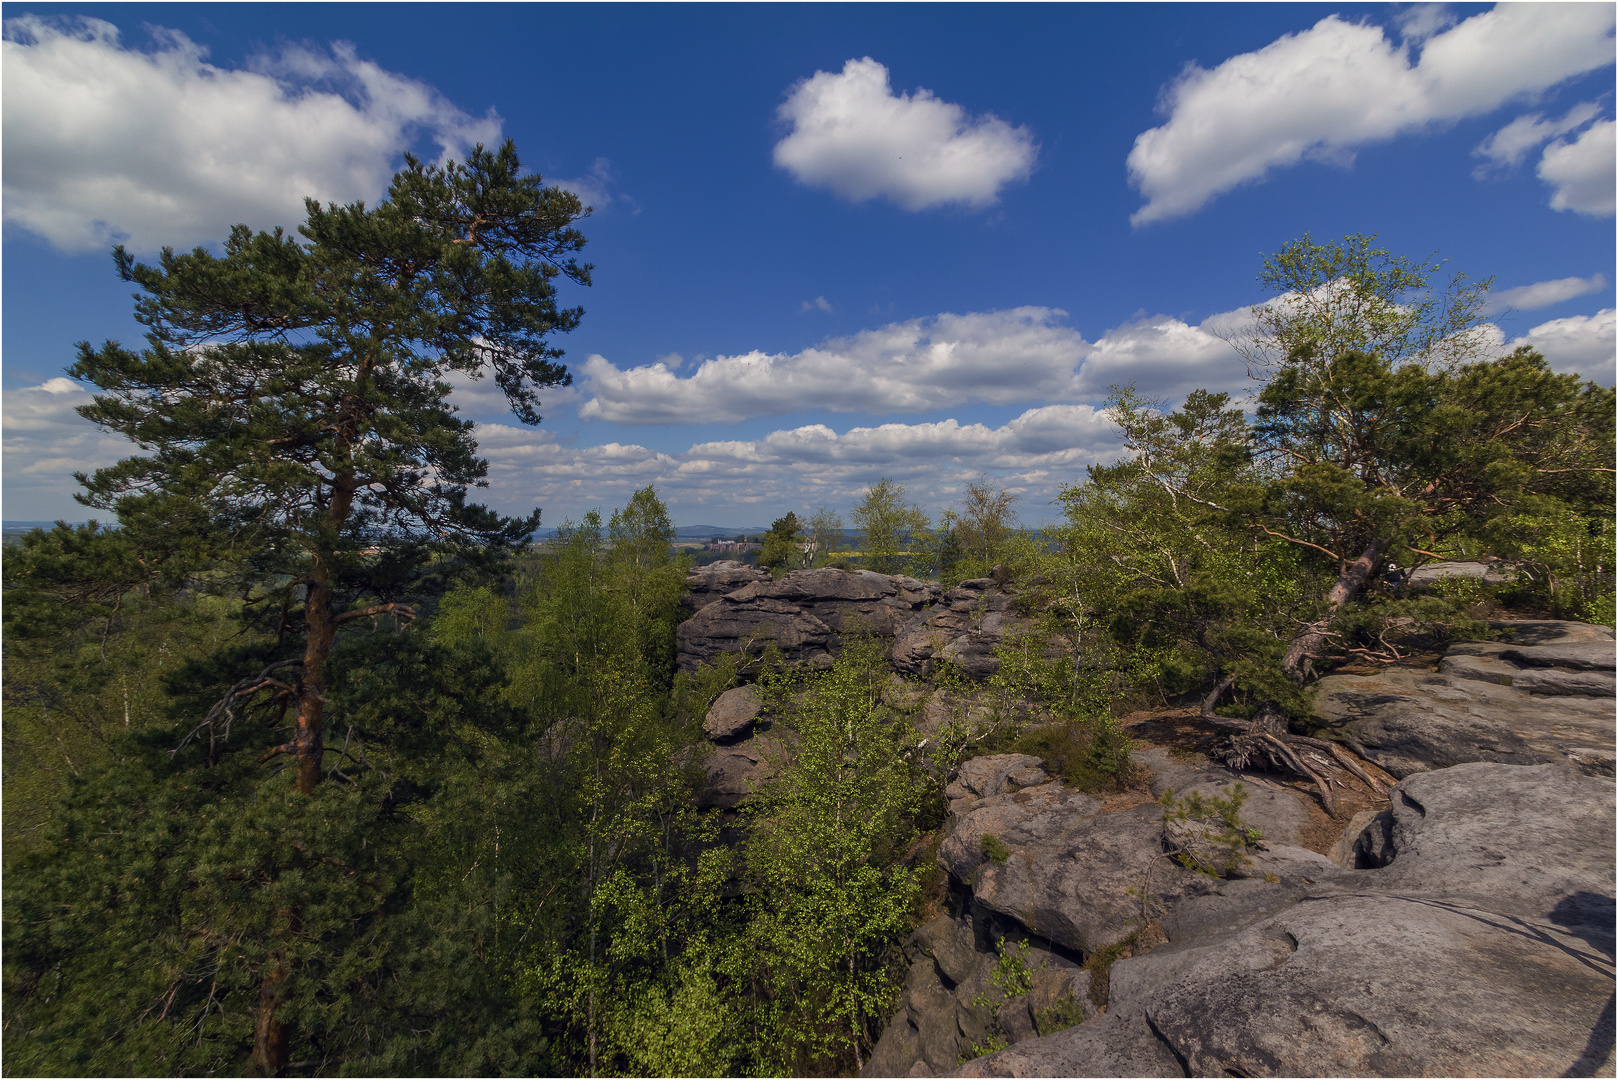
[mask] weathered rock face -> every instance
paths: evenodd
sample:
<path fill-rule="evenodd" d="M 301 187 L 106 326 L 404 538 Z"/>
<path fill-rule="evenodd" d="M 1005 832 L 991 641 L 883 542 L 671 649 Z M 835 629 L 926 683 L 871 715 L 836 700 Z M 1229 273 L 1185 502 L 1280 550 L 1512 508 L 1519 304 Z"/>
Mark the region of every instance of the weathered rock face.
<path fill-rule="evenodd" d="M 761 733 L 736 743 L 712 747 L 712 752 L 699 759 L 708 783 L 697 795 L 696 804 L 699 809 L 732 809 L 759 792 L 773 776 L 783 751 L 781 742 L 777 737 Z"/>
<path fill-rule="evenodd" d="M 973 918 L 940 915 L 917 930 L 904 949 L 910 964 L 903 1003 L 867 1062 L 865 1076 L 940 1075 L 955 1068 L 974 1043 L 984 1045 L 995 1034 L 1015 1044 L 1030 1039 L 1057 1023 L 1073 1023 L 1092 1008 L 1087 998 L 1089 975 L 1071 960 L 1034 944 L 1022 956 L 1033 983 L 1028 993 L 1007 1001 L 990 982 L 997 958 L 989 943 L 981 941 Z M 981 999 L 1000 1005 L 998 1013 L 976 1002 Z"/>
<path fill-rule="evenodd" d="M 710 740 L 720 744 L 732 742 L 752 731 L 754 724 L 762 709 L 762 702 L 756 688 L 749 686 L 743 686 L 727 690 L 718 697 L 710 708 L 703 725 L 704 732 Z"/>
<path fill-rule="evenodd" d="M 721 654 L 740 651 L 756 655 L 773 641 L 790 663 L 827 666 L 839 634 L 858 625 L 879 636 L 894 638 L 917 613 L 934 605 L 943 594 L 939 586 L 908 577 L 826 568 L 792 572 L 779 581 L 754 579 L 706 604 L 677 629 L 680 669 L 689 671 Z M 721 587 L 732 579 L 711 576 L 702 582 L 706 589 L 710 580 Z"/>
<path fill-rule="evenodd" d="M 683 602 L 698 612 L 678 629 L 680 669 L 688 671 L 726 652 L 744 651 L 755 656 L 773 641 L 790 663 L 818 667 L 828 666 L 839 635 L 857 624 L 876 636 L 894 639 L 891 656 L 896 672 L 914 678 L 929 678 L 940 659 L 955 663 L 970 679 L 985 680 L 999 669 L 994 651 L 1008 635 L 1031 624 L 1013 611 L 1012 595 L 988 578 L 967 581 L 945 593 L 939 586 L 908 577 L 828 568 L 793 572 L 776 582 L 768 574 L 738 563 L 720 562 L 695 570 L 688 579 L 691 590 Z"/>
<path fill-rule="evenodd" d="M 898 636 L 893 649 L 893 662 L 896 670 L 911 677 L 925 678 L 933 674 L 936 660 L 946 660 L 955 664 L 970 678 L 980 680 L 990 678 L 998 669 L 1000 663 L 993 650 L 1003 641 L 1007 631 L 1027 625 L 1027 620 L 1019 619 L 1012 610 L 1012 595 L 994 585 L 993 578 L 967 580 L 943 595 L 942 602 L 923 619 L 913 620 Z"/>
<path fill-rule="evenodd" d="M 1452 645 L 1436 673 L 1399 668 L 1371 676 L 1330 676 L 1319 681 L 1315 698 L 1317 712 L 1332 722 L 1347 743 L 1398 778 L 1476 760 L 1525 765 L 1565 761 L 1584 772 L 1611 777 L 1614 773 L 1614 644 L 1611 629 L 1577 623 L 1540 621 L 1495 624 L 1511 633 L 1510 641 Z"/>
<path fill-rule="evenodd" d="M 1139 902 L 1128 903 L 1128 892 L 1146 882 L 1147 868 L 1163 854 L 1160 808 L 1151 803 L 1120 813 L 1103 814 L 1097 801 L 1054 782 L 977 800 L 966 797 L 951 800 L 957 826 L 939 850 L 939 863 L 958 880 L 971 886 L 974 899 L 983 907 L 1017 921 L 1037 935 L 1081 953 L 1094 952 L 1125 937 L 1138 925 Z M 1165 862 L 1150 884 L 1153 895 L 1182 890 L 1187 871 Z M 1010 853 L 1000 862 L 985 853 L 986 835 Z"/>
<path fill-rule="evenodd" d="M 707 780 L 695 799 L 699 809 L 731 809 L 758 793 L 774 775 L 783 752 L 782 739 L 769 733 L 771 725 L 762 714 L 763 702 L 754 687 L 744 686 L 724 691 L 711 705 L 703 725 L 709 744 L 681 751 L 682 756 L 694 752 Z"/>
<path fill-rule="evenodd" d="M 1169 859 L 1161 807 L 1142 793 L 1134 804 L 1108 809 L 1096 799 L 1051 780 L 1036 757 L 1004 753 L 967 760 L 948 790 L 954 827 L 940 848 L 938 861 L 965 889 L 969 896 L 957 917 L 940 917 L 919 930 L 907 947 L 913 961 L 899 1012 L 872 1053 L 865 1075 L 933 1075 L 953 1069 L 974 1044 L 985 1045 L 993 1016 L 972 1001 L 985 992 L 981 984 L 996 963 L 994 939 L 1031 940 L 1042 967 L 1029 994 L 1002 1007 L 998 1033 L 1015 1046 L 1034 1046 L 1050 1025 L 1098 1015 L 1087 973 L 1074 960 L 1117 944 L 1140 927 L 1143 899 L 1156 912 L 1209 889 L 1208 881 Z M 1337 871 L 1325 858 L 1295 846 L 1308 815 L 1297 792 L 1219 766 L 1180 762 L 1161 750 L 1137 751 L 1137 763 L 1153 772 L 1152 795 L 1171 787 L 1217 797 L 1242 781 L 1249 790 L 1244 817 L 1263 830 L 1269 842 L 1242 871 L 1259 883 L 1294 899 L 1303 876 Z M 1125 1065 L 1154 1073 L 1173 1058 L 1139 1021 L 1126 1030 L 1141 1036 L 1138 1047 L 1099 1051 L 1090 1075 L 1116 1075 Z"/>
<path fill-rule="evenodd" d="M 1167 924 L 1170 941 L 1149 953 L 1112 965 L 1108 1016 L 972 1061 L 959 1074 L 986 1076 L 1191 1075 L 1612 1075 L 1614 787 L 1558 764 L 1524 767 L 1476 762 L 1408 778 L 1395 789 L 1387 822 L 1367 826 L 1387 835 L 1390 863 L 1361 871 L 1322 870 L 1315 879 L 1226 881 L 1181 903 Z"/>
<path fill-rule="evenodd" d="M 949 790 L 952 831 L 939 849 L 939 862 L 960 885 L 956 915 L 929 922 L 910 942 L 912 965 L 900 1009 L 870 1058 L 867 1075 L 1095 1076 L 1116 1075 L 1614 1075 L 1614 786 L 1598 769 L 1614 745 L 1613 697 L 1531 691 L 1535 676 L 1606 676 L 1613 670 L 1611 631 L 1577 624 L 1518 622 L 1508 642 L 1455 646 L 1437 670 L 1338 682 L 1333 699 L 1360 733 L 1372 761 L 1398 763 L 1363 733 L 1388 705 L 1412 699 L 1426 713 L 1423 749 L 1382 808 L 1355 813 L 1333 843 L 1318 809 L 1298 788 L 1152 749 L 1136 751 L 1136 763 L 1152 772 L 1150 794 L 1224 796 L 1238 780 L 1248 789 L 1241 819 L 1263 831 L 1265 841 L 1222 878 L 1195 877 L 1166 856 L 1210 843 L 1211 829 L 1164 822 L 1161 806 L 1068 791 L 1026 755 L 1001 755 L 968 761 Z M 1063 985 L 1086 1014 L 1083 1023 L 1048 1035 L 1031 1023 L 997 1026 L 1010 1047 L 955 1068 L 950 1062 L 984 1044 L 992 1016 L 971 1004 L 994 965 L 994 939 L 1028 937 L 1068 967 L 1142 927 L 1142 893 L 1166 942 L 1097 970 L 1095 1008 L 1088 971 L 1074 971 Z"/>
<path fill-rule="evenodd" d="M 681 604 L 694 612 L 722 596 L 757 581 L 767 581 L 771 578 L 769 572 L 732 560 L 720 560 L 694 569 L 687 577 L 688 592 L 681 599 Z"/>

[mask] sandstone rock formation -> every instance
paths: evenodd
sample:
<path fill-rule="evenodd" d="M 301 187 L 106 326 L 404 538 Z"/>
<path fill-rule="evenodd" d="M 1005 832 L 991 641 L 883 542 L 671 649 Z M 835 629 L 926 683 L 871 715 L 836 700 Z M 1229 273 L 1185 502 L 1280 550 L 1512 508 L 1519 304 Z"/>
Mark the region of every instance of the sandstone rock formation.
<path fill-rule="evenodd" d="M 1242 782 L 1249 792 L 1244 818 L 1263 830 L 1266 840 L 1241 872 L 1290 896 L 1319 873 L 1337 870 L 1327 859 L 1298 846 L 1300 831 L 1309 819 L 1305 795 L 1217 765 L 1182 763 L 1160 749 L 1136 751 L 1136 763 L 1153 773 L 1152 791 L 1110 808 L 1047 777 L 1038 758 L 1013 753 L 967 760 L 948 791 L 954 828 L 939 850 L 939 862 L 969 895 L 957 917 L 941 917 L 919 930 L 906 949 L 911 965 L 899 1011 L 874 1050 L 865 1075 L 936 1075 L 952 1069 L 990 1034 L 989 1015 L 972 1004 L 997 959 L 993 940 L 1028 941 L 1045 973 L 1026 997 L 1009 1003 L 999 1019 L 1002 1036 L 1017 1046 L 1037 1038 L 1054 1017 L 1096 1017 L 1106 996 L 1106 976 L 1077 969 L 1077 961 L 1121 944 L 1141 927 L 1143 904 L 1156 914 L 1209 889 L 1208 881 L 1169 858 L 1161 807 L 1151 798 L 1170 788 L 1218 796 Z M 1173 1059 L 1146 1044 L 1150 1062 Z M 988 853 L 997 844 L 1004 852 L 1003 862 Z"/>
<path fill-rule="evenodd" d="M 1318 808 L 1299 788 L 1153 749 L 1137 751 L 1136 763 L 1151 772 L 1150 793 L 1220 795 L 1240 781 L 1249 793 L 1241 817 L 1265 834 L 1246 862 L 1218 879 L 1192 875 L 1168 855 L 1206 840 L 1194 829 L 1168 822 L 1146 795 L 1101 799 L 1067 790 L 1026 755 L 1001 755 L 968 761 L 950 790 L 952 830 L 938 854 L 957 886 L 958 905 L 919 929 L 906 948 L 910 967 L 899 1009 L 869 1059 L 865 1075 L 1085 1076 L 1228 1075 L 1614 1075 L 1614 878 L 1613 697 L 1521 688 L 1612 671 L 1612 636 L 1605 628 L 1543 622 L 1511 624 L 1509 641 L 1453 647 L 1439 670 L 1323 680 L 1321 697 L 1372 757 L 1402 777 L 1385 809 L 1355 813 L 1333 842 Z M 1043 988 L 990 1011 L 996 940 L 1025 940 Z M 1402 759 L 1375 735 L 1395 704 L 1427 725 L 1398 746 L 1419 748 Z M 992 1034 L 1010 1047 L 977 1058 Z M 1108 965 L 1084 962 L 1121 951 L 1126 957 Z"/>
<path fill-rule="evenodd" d="M 1508 637 L 1506 641 L 1458 644 L 1449 648 L 1436 673 L 1400 667 L 1371 676 L 1327 676 L 1316 685 L 1316 708 L 1352 748 L 1399 778 L 1475 760 L 1525 765 L 1566 761 L 1585 773 L 1613 776 L 1614 640 L 1610 628 L 1549 620 L 1495 623 Z"/>
<path fill-rule="evenodd" d="M 1613 785 L 1557 765 L 1523 767 L 1475 762 L 1413 777 L 1394 789 L 1391 862 L 1385 868 L 1323 871 L 1308 885 L 1233 880 L 1183 902 L 1167 925 L 1170 940 L 1147 954 L 1112 965 L 1107 1017 L 970 1062 L 960 1076 L 1214 1075 L 1611 1075 L 1613 1040 Z"/>
<path fill-rule="evenodd" d="M 937 660 L 952 661 L 970 678 L 980 680 L 991 676 L 998 670 L 999 660 L 993 653 L 1009 628 L 1025 624 L 1011 610 L 1011 594 L 996 587 L 992 578 L 967 580 L 943 595 L 941 604 L 922 619 L 912 621 L 896 639 L 892 656 L 895 670 L 912 677 L 925 678 L 933 673 Z"/>
<path fill-rule="evenodd" d="M 714 742 L 723 744 L 733 742 L 751 731 L 762 709 L 762 702 L 756 689 L 750 686 L 743 686 L 728 690 L 718 696 L 710 708 L 703 725 L 704 733 Z"/>
<path fill-rule="evenodd" d="M 707 779 L 707 786 L 697 794 L 696 804 L 699 809 L 734 808 L 761 790 L 775 772 L 775 763 L 783 753 L 780 739 L 761 734 L 732 745 L 714 747 L 711 753 L 700 760 Z"/>
<path fill-rule="evenodd" d="M 728 651 L 758 655 L 769 642 L 777 644 L 788 663 L 827 666 L 839 633 L 859 627 L 880 636 L 893 638 L 917 612 L 936 603 L 943 593 L 939 586 L 906 577 L 828 568 L 792 572 L 779 581 L 754 580 L 707 603 L 677 629 L 680 669 L 689 670 Z M 722 587 L 733 578 L 707 574 L 701 583 L 705 589 Z M 691 575 L 695 592 L 699 572 Z"/>
<path fill-rule="evenodd" d="M 702 727 L 710 743 L 696 748 L 696 760 L 705 774 L 706 783 L 696 796 L 698 809 L 732 809 L 760 791 L 773 775 L 783 752 L 782 739 L 770 733 L 769 721 L 761 716 L 763 703 L 756 690 L 748 685 L 724 691 L 711 705 Z"/>
<path fill-rule="evenodd" d="M 1415 589 L 1427 588 L 1441 581 L 1449 579 L 1473 579 L 1492 585 L 1505 584 L 1514 581 L 1516 576 L 1509 564 L 1498 561 L 1484 562 L 1435 561 L 1424 564 L 1405 575 L 1404 584 Z"/>
<path fill-rule="evenodd" d="M 734 560 L 720 560 L 695 568 L 687 577 L 688 592 L 681 597 L 681 604 L 692 611 L 698 610 L 722 596 L 755 582 L 770 580 L 770 573 Z"/>
<path fill-rule="evenodd" d="M 698 613 L 678 627 L 679 667 L 688 671 L 729 651 L 758 655 L 772 641 L 790 664 L 825 667 L 841 633 L 858 625 L 878 637 L 893 639 L 892 658 L 895 670 L 914 679 L 932 675 L 939 660 L 951 661 L 971 679 L 982 680 L 994 674 L 1000 664 L 993 652 L 1010 633 L 1031 624 L 1013 611 L 1012 594 L 987 578 L 968 581 L 945 593 L 938 585 L 903 576 L 828 568 L 792 572 L 779 581 L 739 563 L 719 562 L 693 570 L 685 603 Z"/>

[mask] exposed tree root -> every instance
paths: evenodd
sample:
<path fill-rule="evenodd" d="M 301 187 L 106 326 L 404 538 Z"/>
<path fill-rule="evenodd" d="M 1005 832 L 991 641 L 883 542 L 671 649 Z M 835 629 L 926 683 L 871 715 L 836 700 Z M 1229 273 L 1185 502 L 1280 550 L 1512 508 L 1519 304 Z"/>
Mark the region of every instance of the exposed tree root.
<path fill-rule="evenodd" d="M 1350 753 L 1335 743 L 1292 733 L 1287 730 L 1285 716 L 1270 705 L 1263 705 L 1251 721 L 1218 715 L 1215 711 L 1217 704 L 1235 686 L 1235 676 L 1226 676 L 1203 700 L 1201 714 L 1203 720 L 1233 733 L 1226 743 L 1214 749 L 1214 756 L 1238 769 L 1261 761 L 1277 771 L 1291 771 L 1313 782 L 1327 814 L 1336 815 L 1335 800 L 1332 794 L 1331 762 L 1316 758 L 1319 764 L 1311 764 L 1309 751 L 1325 751 L 1340 766 L 1357 777 L 1378 795 L 1385 795 L 1388 788 L 1373 777 Z"/>

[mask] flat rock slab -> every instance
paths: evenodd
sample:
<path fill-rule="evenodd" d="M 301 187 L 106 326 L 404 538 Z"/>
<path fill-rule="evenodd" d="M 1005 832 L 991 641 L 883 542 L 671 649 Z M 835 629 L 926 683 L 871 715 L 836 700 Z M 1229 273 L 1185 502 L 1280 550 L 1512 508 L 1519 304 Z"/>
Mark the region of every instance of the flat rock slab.
<path fill-rule="evenodd" d="M 1555 764 L 1521 768 L 1475 763 L 1410 777 L 1396 786 L 1391 804 L 1393 859 L 1388 866 L 1356 875 L 1356 879 L 1381 889 L 1482 906 L 1503 914 L 1541 919 L 1567 918 L 1564 901 L 1579 894 L 1612 894 L 1614 877 L 1615 810 L 1614 784 L 1605 778 L 1587 776 Z"/>
<path fill-rule="evenodd" d="M 1111 1012 L 1094 1021 L 967 1062 L 949 1075 L 968 1077 L 1169 1077 L 1186 1075 L 1169 1045 L 1152 1031 L 1143 1014 L 1138 1012 L 1123 1016 Z"/>
<path fill-rule="evenodd" d="M 1610 958 L 1555 923 L 1504 918 L 1490 911 L 1401 896 L 1351 895 L 1307 900 L 1201 953 L 1178 980 L 1154 993 L 1143 1014 L 1194 1076 L 1458 1075 L 1553 1076 L 1597 1068 L 1611 1048 L 1611 1022 L 1601 1023 L 1613 988 Z"/>
<path fill-rule="evenodd" d="M 1612 783 L 1555 764 L 1529 767 L 1474 763 L 1408 778 L 1394 789 L 1388 827 L 1391 862 L 1380 869 L 1326 872 L 1315 882 L 1228 881 L 1181 904 L 1167 924 L 1171 940 L 1150 953 L 1113 964 L 1108 1016 L 974 1060 L 960 1074 L 992 1076 L 1174 1075 L 1214 1076 L 1425 1075 L 1613 1075 L 1614 795 Z"/>
<path fill-rule="evenodd" d="M 1567 641 L 1533 645 L 1512 645 L 1500 652 L 1502 659 L 1527 667 L 1559 667 L 1582 671 L 1613 671 L 1615 666 L 1615 643 L 1611 640 L 1574 639 Z"/>
<path fill-rule="evenodd" d="M 1406 577 L 1405 584 L 1412 588 L 1427 588 L 1441 581 L 1451 579 L 1474 579 L 1490 584 L 1504 584 L 1515 580 L 1515 573 L 1507 566 L 1497 563 L 1484 563 L 1453 561 L 1437 561 L 1428 563 L 1410 572 Z"/>
<path fill-rule="evenodd" d="M 1512 634 L 1511 642 L 1461 643 L 1450 648 L 1436 672 L 1397 667 L 1371 676 L 1330 675 L 1316 684 L 1315 707 L 1348 744 L 1398 778 L 1475 761 L 1515 764 L 1567 763 L 1590 774 L 1613 776 L 1615 753 L 1613 642 L 1608 628 L 1547 620 L 1494 624 Z"/>

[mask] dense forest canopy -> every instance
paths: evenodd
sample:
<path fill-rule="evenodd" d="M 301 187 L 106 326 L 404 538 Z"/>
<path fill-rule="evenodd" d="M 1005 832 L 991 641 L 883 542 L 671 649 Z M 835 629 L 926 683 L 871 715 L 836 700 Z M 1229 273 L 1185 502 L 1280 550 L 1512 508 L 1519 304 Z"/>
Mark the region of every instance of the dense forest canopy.
<path fill-rule="evenodd" d="M 522 419 L 538 423 L 536 391 L 568 380 L 551 340 L 581 317 L 558 303 L 557 278 L 587 285 L 578 199 L 524 174 L 511 146 L 439 168 L 410 162 L 378 207 L 310 205 L 300 238 L 235 230 L 219 255 L 165 252 L 155 268 L 116 254 L 150 334 L 146 350 L 84 346 L 71 372 L 103 390 L 85 415 L 150 452 L 81 479 L 85 501 L 119 522 L 32 532 L 5 558 L 5 1051 L 13 1073 L 841 1075 L 859 1070 L 894 1006 L 908 931 L 952 900 L 935 862 L 946 787 L 969 756 L 1019 748 L 1087 791 L 1130 783 L 1129 742 L 1114 718 L 1132 702 L 1194 702 L 1231 732 L 1230 754 L 1301 768 L 1290 747 L 1316 738 L 1306 686 L 1344 657 L 1386 661 L 1414 642 L 1479 632 L 1480 603 L 1613 623 L 1613 395 L 1522 350 L 1489 357 L 1473 332 L 1485 283 L 1428 292 L 1436 265 L 1393 258 L 1365 237 L 1288 245 L 1264 269 L 1275 302 L 1256 309 L 1248 348 L 1258 383 L 1251 417 L 1226 395 L 1194 392 L 1176 412 L 1121 385 L 1109 401 L 1126 453 L 1063 490 L 1060 527 L 1020 531 L 1012 494 L 983 478 L 937 523 L 884 479 L 853 513 L 862 551 L 838 552 L 844 522 L 831 510 L 775 521 L 758 562 L 776 573 L 829 564 L 1009 586 L 1031 630 L 1003 644 L 997 673 L 978 686 L 945 663 L 928 686 L 897 678 L 880 637 L 851 628 L 824 671 L 790 666 L 773 647 L 679 671 L 676 632 L 687 582 L 668 509 L 650 486 L 613 512 L 565 524 L 541 550 L 525 545 L 539 519 L 504 520 L 466 501 L 483 474 L 471 428 L 450 407 L 447 373 L 491 371 Z M 703 721 L 718 696 L 747 682 L 782 733 L 775 779 L 741 808 L 704 808 Z M 1505 559 L 1517 576 L 1494 598 L 1470 584 L 1415 595 L 1399 583 L 1423 559 Z M 947 690 L 987 703 L 923 737 L 913 724 L 920 699 Z"/>

